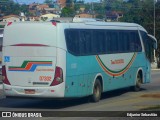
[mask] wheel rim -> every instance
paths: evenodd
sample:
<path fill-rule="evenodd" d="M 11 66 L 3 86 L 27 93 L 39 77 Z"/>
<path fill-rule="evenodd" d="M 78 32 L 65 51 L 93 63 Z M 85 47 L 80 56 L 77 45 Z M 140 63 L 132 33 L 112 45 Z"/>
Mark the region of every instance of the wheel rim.
<path fill-rule="evenodd" d="M 141 79 L 139 75 L 138 74 L 137 79 L 136 87 L 139 88 L 141 87 Z"/>
<path fill-rule="evenodd" d="M 100 90 L 98 85 L 97 84 L 94 88 L 94 93 L 96 98 L 98 98 L 100 95 Z"/>

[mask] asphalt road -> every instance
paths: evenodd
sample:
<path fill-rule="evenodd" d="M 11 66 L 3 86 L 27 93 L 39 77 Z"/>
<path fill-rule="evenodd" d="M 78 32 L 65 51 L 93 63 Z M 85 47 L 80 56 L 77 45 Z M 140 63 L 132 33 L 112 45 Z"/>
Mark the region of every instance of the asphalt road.
<path fill-rule="evenodd" d="M 116 90 L 117 91 L 108 92 L 104 93 L 100 102 L 96 103 L 88 102 L 88 98 L 84 98 L 71 100 L 56 100 L 36 99 L 17 99 L 5 98 L 2 91 L 0 91 L 0 111 L 127 111 L 148 110 L 156 110 L 160 111 L 160 71 L 152 71 L 152 79 L 151 83 L 142 85 L 142 89 L 138 92 L 134 92 L 128 89 Z M 0 86 L 0 89 L 2 89 L 2 86 Z"/>

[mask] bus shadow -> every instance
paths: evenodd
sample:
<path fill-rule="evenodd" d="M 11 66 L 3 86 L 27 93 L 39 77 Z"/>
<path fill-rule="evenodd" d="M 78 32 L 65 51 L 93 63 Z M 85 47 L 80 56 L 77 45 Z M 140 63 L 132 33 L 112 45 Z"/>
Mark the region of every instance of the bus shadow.
<path fill-rule="evenodd" d="M 0 107 L 8 108 L 12 108 L 18 110 L 20 108 L 32 110 L 34 109 L 43 110 L 48 110 L 46 109 L 53 110 L 60 110 L 65 108 L 77 106 L 86 104 L 91 103 L 93 103 L 90 101 L 90 97 L 82 97 L 84 98 L 70 99 L 65 99 L 61 100 L 57 99 L 58 100 L 52 99 L 32 99 L 12 98 L 8 98 L 0 99 Z M 113 98 L 119 96 L 121 96 L 129 92 L 133 92 L 131 90 L 127 89 L 117 89 L 119 90 L 115 90 L 103 93 L 102 96 L 101 100 L 107 100 L 109 98 Z M 142 88 L 141 91 L 147 90 Z M 99 103 L 94 103 L 97 104 Z"/>
<path fill-rule="evenodd" d="M 102 95 L 102 99 L 101 97 L 102 101 L 103 99 L 112 98 L 119 96 L 121 96 L 127 93 L 132 92 L 136 92 L 136 91 L 131 90 L 133 89 L 127 88 L 122 88 L 124 89 L 119 89 L 106 92 L 105 91 Z M 137 92 L 139 92 L 148 90 L 144 88 L 141 88 L 140 91 Z"/>
<path fill-rule="evenodd" d="M 71 107 L 87 103 L 89 102 L 88 99 L 88 97 L 83 97 L 85 98 L 68 99 L 59 99 L 61 100 L 55 99 L 57 100 L 53 99 L 31 99 L 25 98 L 27 99 L 23 98 L 6 98 L 0 99 L 0 109 L 1 107 L 8 108 L 16 108 L 37 109 L 49 109 L 56 110 L 65 108 L 70 107 Z"/>

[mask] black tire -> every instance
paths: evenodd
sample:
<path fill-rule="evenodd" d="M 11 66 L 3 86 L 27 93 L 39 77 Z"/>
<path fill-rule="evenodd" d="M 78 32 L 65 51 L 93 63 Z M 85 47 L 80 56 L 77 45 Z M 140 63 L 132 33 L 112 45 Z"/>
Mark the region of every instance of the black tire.
<path fill-rule="evenodd" d="M 101 97 L 102 87 L 99 79 L 96 79 L 95 83 L 94 84 L 93 90 L 93 94 L 91 98 L 92 102 L 98 102 L 99 101 Z"/>
<path fill-rule="evenodd" d="M 137 92 L 140 91 L 142 82 L 142 76 L 140 74 L 139 72 L 136 78 L 136 83 L 134 87 L 133 86 L 133 90 Z"/>

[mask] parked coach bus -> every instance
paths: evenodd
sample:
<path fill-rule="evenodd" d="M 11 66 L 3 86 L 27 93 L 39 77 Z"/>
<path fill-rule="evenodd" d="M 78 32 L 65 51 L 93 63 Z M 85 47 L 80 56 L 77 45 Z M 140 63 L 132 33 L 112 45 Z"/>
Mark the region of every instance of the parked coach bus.
<path fill-rule="evenodd" d="M 144 83 L 149 83 L 151 79 L 150 71 L 151 69 L 150 64 L 153 48 L 156 48 L 156 40 L 153 36 L 149 35 L 145 29 L 139 25 L 131 23 L 101 22 L 81 22 L 77 23 L 73 22 L 68 23 L 50 22 L 33 22 L 8 23 L 5 27 L 4 31 L 3 52 L 3 64 L 2 68 L 3 74 L 3 80 L 4 92 L 6 96 L 15 97 L 28 97 L 51 98 L 73 98 L 78 97 L 91 96 L 93 101 L 96 102 L 100 100 L 102 92 L 113 90 L 126 87 L 133 87 L 137 92 L 140 88 L 140 85 Z"/>

